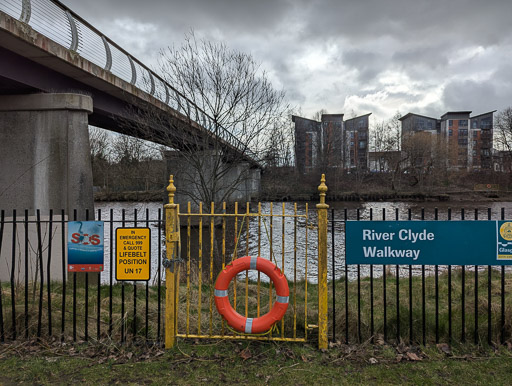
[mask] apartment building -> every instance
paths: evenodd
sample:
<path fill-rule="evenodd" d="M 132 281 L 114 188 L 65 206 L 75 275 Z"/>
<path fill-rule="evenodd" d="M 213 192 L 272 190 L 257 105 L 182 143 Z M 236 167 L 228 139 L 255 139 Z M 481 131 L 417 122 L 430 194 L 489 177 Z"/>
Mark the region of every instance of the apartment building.
<path fill-rule="evenodd" d="M 295 126 L 295 150 L 296 166 L 299 172 L 306 173 L 318 167 L 337 167 L 346 170 L 358 168 L 367 170 L 368 160 L 368 144 L 369 114 L 343 121 L 344 114 L 322 114 L 320 122 L 310 119 L 297 116 L 291 116 Z"/>
<path fill-rule="evenodd" d="M 402 124 L 402 138 L 412 135 L 418 132 L 428 132 L 432 134 L 439 134 L 440 130 L 440 120 L 430 117 L 412 113 L 408 113 L 399 119 Z"/>
<path fill-rule="evenodd" d="M 409 113 L 400 118 L 402 125 L 402 150 L 406 148 L 406 142 L 411 141 L 415 134 L 422 133 L 423 137 L 429 134 L 431 139 L 431 147 L 436 143 L 440 148 L 436 151 L 442 151 L 446 156 L 446 166 L 451 169 L 466 170 L 492 169 L 493 117 L 495 110 L 490 112 L 471 117 L 471 111 L 450 111 L 442 115 L 440 119 Z"/>
<path fill-rule="evenodd" d="M 369 138 L 369 117 L 371 113 L 353 118 L 344 121 L 344 144 L 342 157 L 344 169 L 367 169 L 368 165 L 368 154 L 369 148 L 368 144 Z"/>

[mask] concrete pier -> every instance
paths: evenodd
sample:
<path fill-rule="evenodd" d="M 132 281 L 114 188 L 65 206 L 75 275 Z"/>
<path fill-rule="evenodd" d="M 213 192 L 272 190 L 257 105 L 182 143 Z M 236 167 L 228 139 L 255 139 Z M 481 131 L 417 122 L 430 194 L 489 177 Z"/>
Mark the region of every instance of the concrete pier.
<path fill-rule="evenodd" d="M 177 188 L 175 200 L 185 212 L 189 200 L 193 211 L 197 210 L 198 203 L 202 196 L 201 191 L 215 186 L 215 197 L 211 198 L 219 204 L 223 199 L 228 203 L 232 203 L 236 201 L 244 203 L 253 199 L 259 195 L 260 189 L 261 170 L 257 167 L 253 167 L 247 162 L 236 162 L 236 164 L 228 164 L 228 160 L 222 153 L 211 150 L 203 150 L 193 154 L 183 154 L 179 151 L 169 151 L 165 153 L 167 164 L 167 175 L 174 175 Z"/>
<path fill-rule="evenodd" d="M 0 96 L 0 210 L 4 210 L 5 222 L 2 231 L 3 240 L 0 255 L 0 280 L 9 281 L 13 272 L 15 283 L 23 283 L 27 274 L 30 283 L 39 277 L 38 250 L 39 241 L 35 210 L 39 209 L 41 214 L 40 239 L 45 277 L 48 264 L 48 252 L 51 239 L 52 251 L 50 264 L 51 280 L 62 280 L 62 269 L 66 262 L 62 255 L 62 221 L 61 210 L 65 209 L 65 219 L 73 217 L 73 211 L 77 209 L 77 219 L 84 220 L 87 208 L 92 219 L 94 214 L 93 187 L 88 130 L 88 115 L 93 111 L 92 99 L 88 96 L 76 94 L 33 94 L 23 95 Z M 53 225 L 49 228 L 48 217 L 50 208 L 54 210 Z M 16 227 L 11 223 L 16 209 Z M 25 220 L 25 209 L 28 215 Z"/>
<path fill-rule="evenodd" d="M 86 209 L 93 210 L 93 187 L 89 140 L 88 135 L 88 114 L 92 113 L 93 104 L 90 96 L 75 94 L 33 94 L 23 95 L 0 96 L 0 182 L 0 209 L 10 210 L 14 209 L 23 210 L 28 208 L 32 216 L 36 208 L 46 212 L 50 209 L 58 210 L 65 209 L 68 214 L 77 208 L 79 218 L 84 219 Z"/>

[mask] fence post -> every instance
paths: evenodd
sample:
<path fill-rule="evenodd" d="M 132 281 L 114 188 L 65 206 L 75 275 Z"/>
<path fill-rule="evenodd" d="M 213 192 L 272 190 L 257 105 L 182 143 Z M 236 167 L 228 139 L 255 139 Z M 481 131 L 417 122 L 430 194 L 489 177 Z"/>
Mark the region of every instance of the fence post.
<path fill-rule="evenodd" d="M 325 202 L 326 193 L 328 188 L 325 184 L 325 174 L 322 174 L 321 183 L 318 188 L 320 199 L 320 203 L 316 205 L 318 216 L 318 299 L 318 349 L 327 349 L 328 345 L 327 332 L 328 322 L 327 318 L 328 306 L 327 272 L 327 228 L 328 224 L 327 217 L 327 212 L 329 207 Z"/>
<path fill-rule="evenodd" d="M 173 175 L 171 175 L 167 189 L 169 199 L 169 203 L 164 206 L 166 230 L 165 229 L 166 239 L 166 259 L 164 260 L 166 268 L 166 286 L 165 331 L 165 348 L 171 348 L 175 345 L 176 332 L 178 299 L 179 271 L 179 265 L 175 264 L 175 260 L 180 257 L 177 254 L 179 238 L 179 229 L 177 229 L 178 219 L 178 205 L 174 203 L 174 195 L 176 191 L 174 184 Z"/>

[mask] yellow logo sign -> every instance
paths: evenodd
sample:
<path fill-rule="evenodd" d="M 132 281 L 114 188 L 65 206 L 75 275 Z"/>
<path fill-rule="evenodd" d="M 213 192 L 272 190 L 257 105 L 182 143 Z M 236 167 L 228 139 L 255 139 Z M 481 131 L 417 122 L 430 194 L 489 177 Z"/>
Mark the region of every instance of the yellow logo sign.
<path fill-rule="evenodd" d="M 151 251 L 151 233 L 149 228 L 118 228 L 116 231 L 116 280 L 121 281 L 129 280 L 130 281 L 146 281 L 150 279 Z"/>
<path fill-rule="evenodd" d="M 502 238 L 508 241 L 511 241 L 512 239 L 512 222 L 506 222 L 502 224 L 500 228 L 500 234 Z"/>

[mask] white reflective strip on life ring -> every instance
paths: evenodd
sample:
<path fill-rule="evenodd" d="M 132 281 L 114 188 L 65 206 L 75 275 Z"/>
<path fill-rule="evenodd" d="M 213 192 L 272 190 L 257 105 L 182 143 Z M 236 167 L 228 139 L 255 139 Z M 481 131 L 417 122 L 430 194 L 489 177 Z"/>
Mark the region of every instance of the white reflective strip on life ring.
<path fill-rule="evenodd" d="M 252 328 L 253 318 L 247 318 L 245 328 L 245 333 L 252 333 Z"/>
<path fill-rule="evenodd" d="M 288 303 L 289 301 L 289 296 L 281 296 L 277 295 L 276 298 L 276 302 L 283 303 Z"/>
<path fill-rule="evenodd" d="M 250 269 L 257 269 L 257 257 L 251 257 L 250 262 Z"/>
<path fill-rule="evenodd" d="M 214 295 L 217 297 L 227 297 L 228 295 L 228 290 L 219 290 L 215 289 L 214 291 Z"/>

